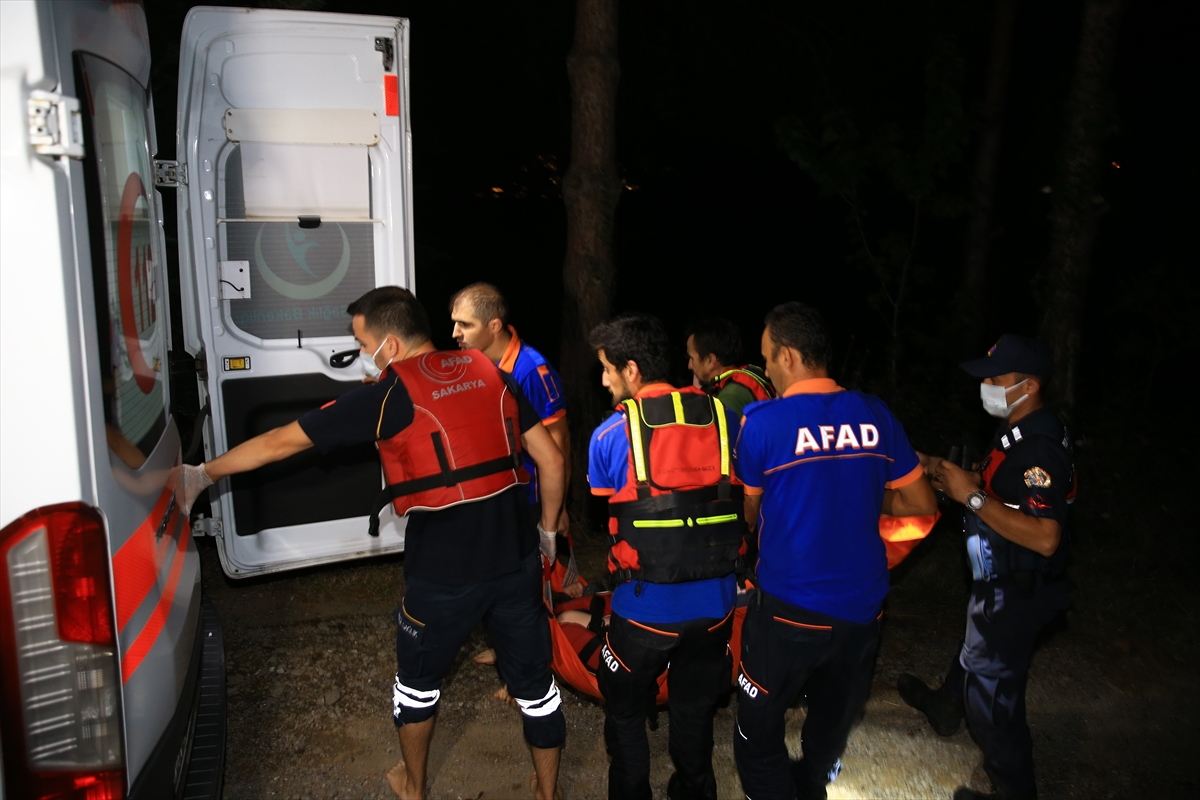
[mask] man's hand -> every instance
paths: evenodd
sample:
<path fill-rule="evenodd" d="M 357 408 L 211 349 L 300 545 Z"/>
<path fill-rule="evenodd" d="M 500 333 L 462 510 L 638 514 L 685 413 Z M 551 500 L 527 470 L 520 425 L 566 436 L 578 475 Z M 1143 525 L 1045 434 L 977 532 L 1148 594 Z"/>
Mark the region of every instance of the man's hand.
<path fill-rule="evenodd" d="M 941 460 L 940 458 L 916 451 L 920 465 L 928 478 L 932 479 L 936 470 L 937 462 Z"/>
<path fill-rule="evenodd" d="M 943 492 L 951 499 L 964 505 L 968 496 L 974 492 L 979 491 L 982 484 L 981 476 L 977 473 L 967 471 L 947 459 L 938 459 L 932 468 L 931 481 L 934 488 Z"/>
<path fill-rule="evenodd" d="M 203 465 L 196 466 L 190 465 L 182 465 L 172 470 L 171 480 L 176 496 L 176 500 L 180 505 L 185 516 L 189 514 L 192 506 L 199 495 L 214 483 L 205 470 Z"/>
<path fill-rule="evenodd" d="M 548 564 L 553 564 L 557 554 L 557 545 L 556 543 L 557 533 L 552 531 L 546 531 L 539 522 L 537 526 L 540 540 L 539 547 Z"/>

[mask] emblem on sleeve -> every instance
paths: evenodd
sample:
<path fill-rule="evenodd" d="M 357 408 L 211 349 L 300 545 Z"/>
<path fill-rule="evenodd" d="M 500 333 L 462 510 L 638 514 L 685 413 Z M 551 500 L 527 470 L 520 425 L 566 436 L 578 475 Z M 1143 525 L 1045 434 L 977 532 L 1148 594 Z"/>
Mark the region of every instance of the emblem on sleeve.
<path fill-rule="evenodd" d="M 1051 486 L 1051 479 L 1047 472 L 1037 466 L 1031 468 L 1024 473 L 1024 481 L 1027 487 L 1034 488 L 1045 488 Z"/>

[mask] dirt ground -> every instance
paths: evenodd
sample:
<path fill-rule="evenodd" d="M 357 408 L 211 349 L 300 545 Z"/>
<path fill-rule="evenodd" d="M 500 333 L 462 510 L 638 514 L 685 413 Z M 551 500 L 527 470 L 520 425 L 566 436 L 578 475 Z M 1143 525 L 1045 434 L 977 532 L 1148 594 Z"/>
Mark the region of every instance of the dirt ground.
<path fill-rule="evenodd" d="M 269 798 L 390 798 L 382 774 L 399 756 L 390 714 L 395 632 L 390 615 L 404 591 L 401 558 L 388 558 L 241 582 L 223 579 L 212 543 L 201 542 L 205 587 L 221 615 L 227 650 L 229 709 L 225 796 L 229 800 Z M 1200 788 L 1196 620 L 1200 605 L 1187 563 L 1146 567 L 1130 562 L 1130 547 L 1114 547 L 1098 536 L 1080 548 L 1073 609 L 1047 636 L 1035 658 L 1027 696 L 1042 798 L 1196 797 Z M 964 729 L 946 740 L 935 735 L 920 716 L 902 703 L 893 684 L 905 670 L 937 684 L 962 635 L 967 589 L 961 539 L 951 525 L 942 525 L 893 576 L 873 689 L 864 717 L 851 736 L 841 778 L 830 786 L 830 798 L 947 798 L 964 782 L 984 790 L 979 752 Z M 477 666 L 466 658 L 485 645 L 477 630 L 446 682 L 430 760 L 430 797 L 481 800 L 528 797 L 530 765 L 517 713 L 491 697 L 500 684 L 494 668 Z M 595 702 L 564 691 L 568 733 L 560 780 L 567 800 L 605 797 L 607 761 L 602 740 L 602 710 Z M 741 797 L 732 751 L 734 698 L 717 716 L 715 760 L 720 797 Z M 650 733 L 655 797 L 663 797 L 671 769 L 666 748 L 670 719 L 664 711 L 658 731 Z M 596 575 L 603 555 L 597 542 L 578 547 L 584 574 Z M 788 745 L 797 754 L 804 708 L 791 711 Z M 1146 526 L 1177 523 L 1165 506 Z"/>

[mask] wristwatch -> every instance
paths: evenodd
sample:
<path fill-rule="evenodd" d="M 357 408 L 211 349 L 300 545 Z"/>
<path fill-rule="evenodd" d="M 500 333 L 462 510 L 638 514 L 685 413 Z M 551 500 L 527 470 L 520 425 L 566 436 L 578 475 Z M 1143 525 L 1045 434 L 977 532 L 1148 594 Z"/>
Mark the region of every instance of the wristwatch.
<path fill-rule="evenodd" d="M 976 491 L 968 495 L 966 501 L 966 505 L 971 511 L 978 512 L 985 505 L 987 498 L 986 494 L 980 491 Z"/>

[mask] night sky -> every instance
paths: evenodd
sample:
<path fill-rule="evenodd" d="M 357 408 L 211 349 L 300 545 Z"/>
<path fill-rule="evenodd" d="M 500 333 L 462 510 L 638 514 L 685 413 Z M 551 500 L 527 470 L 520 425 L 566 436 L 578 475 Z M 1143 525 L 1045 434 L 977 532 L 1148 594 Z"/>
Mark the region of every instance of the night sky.
<path fill-rule="evenodd" d="M 763 313 L 779 301 L 798 298 L 822 309 L 835 333 L 834 377 L 879 394 L 917 418 L 907 423 L 917 445 L 940 449 L 956 428 L 929 409 L 946 399 L 973 395 L 974 385 L 953 370 L 956 360 L 984 349 L 1003 331 L 1036 333 L 1048 228 L 1047 219 L 1064 109 L 1080 28 L 1082 2 L 1023 3 L 1016 20 L 998 185 L 983 337 L 974 343 L 955 340 L 948 325 L 962 268 L 967 199 L 994 5 L 933 0 L 902 4 L 863 0 L 836 4 L 753 1 L 742 4 L 669 1 L 621 4 L 617 158 L 626 186 L 617 211 L 617 311 L 644 310 L 662 317 L 678 342 L 677 378 L 686 379 L 682 331 L 689 320 L 724 314 L 741 325 L 749 355 L 756 355 Z M 452 346 L 446 298 L 467 282 L 487 279 L 506 291 L 521 336 L 557 359 L 565 217 L 558 185 L 569 155 L 569 89 L 564 61 L 572 40 L 572 2 L 377 2 L 349 0 L 306 7 L 407 17 L 411 23 L 411 113 L 414 151 L 417 290 L 431 312 L 437 345 Z M 1102 430 L 1128 414 L 1183 413 L 1187 364 L 1197 356 L 1197 333 L 1187 324 L 1197 299 L 1196 260 L 1185 238 L 1196 220 L 1198 166 L 1190 100 L 1195 95 L 1197 3 L 1148 0 L 1127 4 L 1112 83 L 1112 130 L 1106 144 L 1100 227 L 1085 314 L 1081 423 Z M 873 273 L 854 260 L 846 203 L 826 193 L 787 156 L 779 136 L 781 121 L 794 117 L 818 124 L 833 106 L 847 110 L 861 135 L 894 129 L 902 147 L 917 147 L 930 97 L 927 80 L 935 60 L 962 111 L 954 148 L 938 152 L 940 212 L 925 215 L 915 260 L 915 284 L 903 312 L 900 380 L 894 394 L 884 379 L 889 334 Z M 188 4 L 149 3 L 161 158 L 171 151 L 179 32 Z M 884 174 L 867 174 L 860 196 L 872 236 L 904 231 L 910 212 Z"/>

